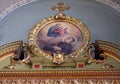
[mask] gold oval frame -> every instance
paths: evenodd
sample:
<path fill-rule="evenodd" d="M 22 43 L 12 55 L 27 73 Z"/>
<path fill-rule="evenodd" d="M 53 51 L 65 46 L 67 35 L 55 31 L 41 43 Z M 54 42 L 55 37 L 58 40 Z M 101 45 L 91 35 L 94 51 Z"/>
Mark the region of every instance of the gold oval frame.
<path fill-rule="evenodd" d="M 53 59 L 49 57 L 52 57 L 46 53 L 39 48 L 36 42 L 36 37 L 39 32 L 42 28 L 48 24 L 52 23 L 55 22 L 53 23 L 58 22 L 64 22 L 74 25 L 79 28 L 82 34 L 82 39 L 83 37 L 82 42 L 79 48 L 79 49 L 76 50 L 67 56 L 75 57 L 79 56 L 83 54 L 88 50 L 88 46 L 90 42 L 90 33 L 88 29 L 85 24 L 81 21 L 75 18 L 69 16 L 65 16 L 65 19 L 55 19 L 54 16 L 50 16 L 52 17 L 46 18 L 42 20 L 32 28 L 29 34 L 28 38 L 28 42 L 31 49 L 34 54 L 38 56 L 42 56 L 47 58 L 49 59 Z"/>

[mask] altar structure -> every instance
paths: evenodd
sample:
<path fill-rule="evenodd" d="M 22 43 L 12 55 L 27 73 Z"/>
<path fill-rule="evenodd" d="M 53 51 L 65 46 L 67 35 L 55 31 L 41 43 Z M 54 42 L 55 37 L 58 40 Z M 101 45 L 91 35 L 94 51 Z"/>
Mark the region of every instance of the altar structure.
<path fill-rule="evenodd" d="M 89 29 L 86 26 L 82 21 L 70 16 L 62 12 L 65 11 L 69 9 L 70 7 L 61 2 L 59 2 L 56 6 L 52 6 L 51 9 L 56 11 L 58 12 L 54 15 L 49 17 L 42 20 L 31 29 L 28 36 L 28 43 L 24 43 L 22 40 L 9 43 L 0 46 L 0 62 L 1 66 L 0 77 L 0 84 L 119 84 L 120 82 L 120 46 L 117 45 L 113 43 L 101 40 L 97 40 L 93 43 L 90 43 L 91 38 Z"/>

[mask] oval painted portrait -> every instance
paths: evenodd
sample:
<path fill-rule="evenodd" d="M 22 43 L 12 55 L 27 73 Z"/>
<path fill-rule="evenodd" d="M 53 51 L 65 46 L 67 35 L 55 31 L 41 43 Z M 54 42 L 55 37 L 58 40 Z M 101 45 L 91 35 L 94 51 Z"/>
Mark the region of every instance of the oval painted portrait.
<path fill-rule="evenodd" d="M 81 30 L 76 25 L 66 22 L 52 22 L 54 23 L 50 23 L 42 27 L 38 33 L 37 34 L 36 39 L 37 45 L 40 49 L 46 53 L 50 54 L 53 53 L 58 53 L 67 55 L 70 54 L 79 48 L 81 44 L 83 39 Z"/>

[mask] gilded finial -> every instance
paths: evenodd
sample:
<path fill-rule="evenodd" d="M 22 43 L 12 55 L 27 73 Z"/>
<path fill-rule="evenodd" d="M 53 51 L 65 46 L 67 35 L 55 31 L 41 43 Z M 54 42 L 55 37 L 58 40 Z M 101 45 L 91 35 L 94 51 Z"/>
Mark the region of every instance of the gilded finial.
<path fill-rule="evenodd" d="M 64 3 L 63 2 L 59 2 L 57 5 L 57 6 L 50 7 L 52 8 L 50 9 L 57 11 L 59 13 L 63 13 L 61 12 L 67 10 L 71 7 L 64 5 Z"/>
<path fill-rule="evenodd" d="M 63 2 L 59 2 L 56 6 L 52 6 L 51 9 L 58 12 L 57 13 L 55 16 L 55 19 L 65 19 L 65 14 L 61 13 L 64 11 L 69 9 L 71 7 L 64 5 L 64 3 Z"/>

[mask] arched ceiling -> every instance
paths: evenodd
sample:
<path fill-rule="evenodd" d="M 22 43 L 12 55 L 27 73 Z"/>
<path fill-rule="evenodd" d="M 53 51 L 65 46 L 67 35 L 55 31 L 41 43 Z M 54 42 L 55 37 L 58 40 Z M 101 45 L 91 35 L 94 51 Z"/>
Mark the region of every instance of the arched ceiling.
<path fill-rule="evenodd" d="M 59 1 L 63 1 L 66 5 L 67 4 L 71 6 L 71 9 L 65 12 L 67 16 L 68 15 L 79 19 L 83 22 L 84 22 L 89 29 L 91 33 L 91 39 L 92 43 L 94 40 L 104 40 L 112 42 L 117 44 L 120 45 L 120 37 L 119 39 L 120 31 L 120 12 L 119 12 L 113 8 L 104 4 L 98 2 L 94 0 L 50 0 L 52 1 L 48 0 L 32 0 L 36 2 L 33 2 L 18 8 L 15 10 L 9 13 L 8 14 L 8 15 L 1 19 L 0 24 L 0 45 L 10 42 L 18 40 L 22 40 L 25 42 L 29 41 L 28 40 L 27 37 L 30 30 L 33 26 L 41 20 L 47 17 L 52 16 L 56 13 L 50 9 L 51 6 L 56 5 Z M 118 0 L 118 1 L 116 0 L 118 2 L 120 1 Z"/>

